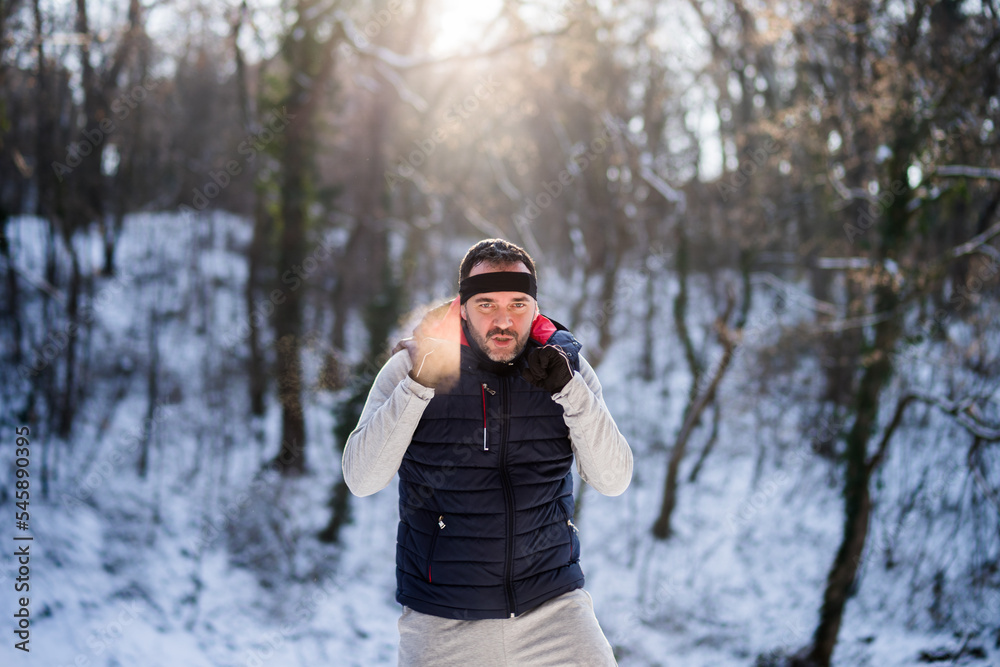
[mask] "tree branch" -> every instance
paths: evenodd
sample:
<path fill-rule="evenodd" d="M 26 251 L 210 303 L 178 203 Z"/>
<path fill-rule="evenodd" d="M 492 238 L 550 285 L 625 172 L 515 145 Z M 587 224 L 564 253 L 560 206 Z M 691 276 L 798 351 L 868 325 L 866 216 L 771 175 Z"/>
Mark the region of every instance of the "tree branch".
<path fill-rule="evenodd" d="M 976 460 L 976 456 L 983 443 L 983 438 L 975 437 L 973 443 L 968 452 L 967 457 L 967 466 L 972 473 L 975 481 L 980 487 L 982 491 L 987 498 L 993 505 L 999 514 L 1000 512 L 1000 499 L 988 483 Z"/>
<path fill-rule="evenodd" d="M 952 249 L 949 254 L 949 258 L 957 258 L 962 256 L 979 252 L 988 255 L 996 260 L 1000 260 L 1000 252 L 991 246 L 985 245 L 991 240 L 1000 234 L 1000 220 L 983 232 L 974 237 L 967 242 Z"/>
<path fill-rule="evenodd" d="M 984 167 L 978 167 L 966 165 L 947 165 L 935 168 L 932 172 L 932 175 L 945 176 L 959 176 L 984 179 L 996 180 L 1000 180 L 1000 169 Z"/>
<path fill-rule="evenodd" d="M 13 264 L 9 263 L 10 268 L 30 285 L 47 294 L 58 302 L 62 306 L 66 307 L 66 299 L 59 289 L 44 279 L 33 275 Z M 9 262 L 6 258 L 0 257 L 5 263 Z"/>
<path fill-rule="evenodd" d="M 887 450 L 888 444 L 893 434 L 901 422 L 906 408 L 915 398 L 911 393 L 902 397 L 898 403 L 893 417 L 886 429 L 884 433 L 881 441 L 876 451 L 867 464 L 868 475 L 881 464 Z"/>
<path fill-rule="evenodd" d="M 440 58 L 428 57 L 410 57 L 395 52 L 387 48 L 369 43 L 365 45 L 355 38 L 360 34 L 350 17 L 338 10 L 335 14 L 338 22 L 343 26 L 346 39 L 351 46 L 361 55 L 378 60 L 398 70 L 407 70 L 450 63 L 456 61 L 465 61 L 491 57 L 510 49 L 539 39 L 562 36 L 567 33 L 572 26 L 572 22 L 558 30 L 547 32 L 533 33 L 486 50 L 467 54 L 456 54 Z"/>
<path fill-rule="evenodd" d="M 944 412 L 954 417 L 957 422 L 976 438 L 985 442 L 1000 442 L 1000 424 L 989 424 L 975 417 L 971 412 L 979 397 L 967 397 L 958 401 L 952 401 L 939 397 L 926 394 L 910 393 L 905 395 L 899 400 L 893 417 L 885 431 L 882 439 L 876 452 L 866 465 L 870 474 L 883 460 L 891 437 L 901 422 L 904 411 L 909 404 L 915 401 L 919 401 L 937 407 Z"/>

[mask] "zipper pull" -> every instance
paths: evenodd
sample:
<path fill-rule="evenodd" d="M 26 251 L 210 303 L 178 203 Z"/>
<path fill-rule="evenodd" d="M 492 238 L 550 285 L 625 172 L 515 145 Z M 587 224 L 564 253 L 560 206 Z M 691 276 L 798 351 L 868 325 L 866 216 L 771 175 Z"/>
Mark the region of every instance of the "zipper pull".
<path fill-rule="evenodd" d="M 482 383 L 483 413 L 483 422 L 484 426 L 483 431 L 483 451 L 488 451 L 487 434 L 487 424 L 486 395 L 487 390 L 492 395 L 496 394 L 495 390 L 490 389 L 486 383 Z"/>
<path fill-rule="evenodd" d="M 567 524 L 575 533 L 579 533 L 579 531 L 575 525 L 573 524 L 571 519 L 567 519 Z"/>
<path fill-rule="evenodd" d="M 443 530 L 446 526 L 446 525 L 443 520 L 443 515 L 440 515 L 439 518 L 438 522 L 439 528 Z"/>

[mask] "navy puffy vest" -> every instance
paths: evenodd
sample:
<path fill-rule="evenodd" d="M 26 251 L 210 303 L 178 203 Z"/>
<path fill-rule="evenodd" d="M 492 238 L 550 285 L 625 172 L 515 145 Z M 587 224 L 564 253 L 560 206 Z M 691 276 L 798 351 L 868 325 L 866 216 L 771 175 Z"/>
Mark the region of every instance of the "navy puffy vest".
<path fill-rule="evenodd" d="M 448 618 L 469 620 L 506 617 L 521 614 L 554 597 L 585 585 L 579 562 L 579 542 L 572 521 L 573 508 L 572 451 L 562 409 L 547 392 L 520 378 L 520 362 L 511 365 L 491 363 L 473 343 L 463 346 L 460 382 L 448 393 L 437 393 L 427 406 L 399 468 L 399 522 L 397 536 L 397 601 L 419 612 Z M 547 344 L 558 344 L 568 355 L 575 371 L 579 368 L 579 344 L 569 332 L 552 323 L 539 317 L 532 335 L 544 330 Z M 527 348 L 541 344 L 533 337 Z"/>

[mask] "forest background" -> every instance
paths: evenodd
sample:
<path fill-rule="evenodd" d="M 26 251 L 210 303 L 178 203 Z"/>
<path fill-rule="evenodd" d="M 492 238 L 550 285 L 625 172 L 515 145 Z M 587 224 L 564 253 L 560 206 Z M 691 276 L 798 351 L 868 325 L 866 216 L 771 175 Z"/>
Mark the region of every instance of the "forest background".
<path fill-rule="evenodd" d="M 339 471 L 339 454 L 387 352 L 424 309 L 454 295 L 461 253 L 479 238 L 500 236 L 524 246 L 539 261 L 541 308 L 575 332 L 636 455 L 636 479 L 624 498 L 608 500 L 577 486 L 587 585 L 621 664 L 995 664 L 1000 654 L 1000 242 L 1000 6 L 995 0 L 782 2 L 767 0 L 498 0 L 473 4 L 449 0 L 275 0 L 211 3 L 194 0 L 4 0 L 0 5 L 0 428 L 3 537 L 34 535 L 30 601 L 14 591 L 19 565 L 8 555 L 1 570 L 5 664 L 392 664 L 396 612 L 392 597 L 393 490 L 364 501 L 350 497 Z M 28 609 L 31 655 L 16 647 L 22 609 Z"/>

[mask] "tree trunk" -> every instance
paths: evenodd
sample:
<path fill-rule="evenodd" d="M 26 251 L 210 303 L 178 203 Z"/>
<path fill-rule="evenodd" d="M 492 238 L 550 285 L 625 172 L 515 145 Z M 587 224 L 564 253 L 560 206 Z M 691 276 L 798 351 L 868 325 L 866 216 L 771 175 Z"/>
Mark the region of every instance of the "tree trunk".
<path fill-rule="evenodd" d="M 714 449 L 714 447 L 718 440 L 718 436 L 721 412 L 721 408 L 717 402 L 713 402 L 713 413 L 711 430 L 709 438 L 691 471 L 688 478 L 688 483 L 695 483 L 707 459 Z"/>
<path fill-rule="evenodd" d="M 315 122 L 328 78 L 333 69 L 335 48 L 340 39 L 339 32 L 321 43 L 317 36 L 322 16 L 312 2 L 302 1 L 297 4 L 298 19 L 285 39 L 284 49 L 292 73 L 288 78 L 289 89 L 284 106 L 290 121 L 284 132 L 284 142 L 280 149 L 281 177 L 280 209 L 282 230 L 279 252 L 279 271 L 297 273 L 296 269 L 304 260 L 308 199 L 313 168 L 314 132 Z M 286 291 L 286 300 L 275 319 L 277 351 L 279 397 L 282 408 L 282 432 L 280 449 L 273 462 L 284 475 L 302 474 L 306 469 L 305 446 L 306 436 L 302 397 L 302 367 L 300 355 L 300 336 L 304 283 L 301 279 Z"/>
<path fill-rule="evenodd" d="M 654 366 L 655 362 L 654 348 L 656 339 L 655 325 L 656 315 L 658 311 L 658 305 L 655 297 L 656 279 L 651 272 L 647 278 L 645 287 L 646 311 L 643 323 L 643 350 L 640 365 L 640 371 L 643 381 L 650 382 L 657 377 Z"/>
<path fill-rule="evenodd" d="M 275 461 L 284 474 L 299 474 L 305 472 L 305 428 L 302 398 L 302 368 L 300 354 L 301 298 L 302 282 L 287 292 L 282 312 L 275 318 L 279 398 L 282 409 L 282 433 L 281 447 Z M 287 130 L 287 141 L 282 159 L 284 175 L 282 184 L 281 209 L 283 228 L 281 241 L 279 266 L 290 270 L 303 261 L 305 225 L 305 201 L 308 177 L 306 160 L 307 148 L 303 143 L 312 139 L 293 122 Z M 299 107 L 292 107 L 292 117 L 299 116 L 303 113 Z"/>
<path fill-rule="evenodd" d="M 256 185 L 259 161 L 254 161 L 250 168 L 250 176 L 255 187 L 252 237 L 247 253 L 248 273 L 244 294 L 249 330 L 248 342 L 249 348 L 249 393 L 251 414 L 261 416 L 266 412 L 265 395 L 267 387 L 267 375 L 264 356 L 260 341 L 260 332 L 254 317 L 248 316 L 253 313 L 259 282 L 259 273 L 265 261 L 266 240 L 270 218 L 267 213 L 262 191 Z M 231 38 L 236 69 L 235 77 L 237 97 L 244 128 L 248 133 L 254 130 L 247 86 L 245 61 L 239 44 L 239 40 L 248 7 L 244 1 L 231 26 Z"/>
<path fill-rule="evenodd" d="M 249 385 L 251 412 L 253 415 L 260 416 L 265 413 L 265 396 L 267 385 L 267 377 L 264 356 L 260 341 L 260 333 L 253 317 L 248 317 L 249 329 L 248 343 L 250 352 L 249 363 Z M 254 300 L 257 293 L 258 273 L 263 260 L 267 218 L 263 204 L 258 196 L 255 206 L 252 238 L 248 252 L 248 274 L 244 292 L 247 314 L 253 314 Z"/>
<path fill-rule="evenodd" d="M 12 362 L 16 367 L 23 362 L 22 329 L 19 314 L 19 289 L 18 282 L 8 238 L 6 233 L 9 219 L 4 212 L 3 218 L 0 222 L 0 253 L 3 257 L 7 267 L 6 276 L 6 285 L 7 301 L 5 305 L 5 313 L 10 319 L 12 328 L 13 348 Z"/>
<path fill-rule="evenodd" d="M 846 439 L 846 474 L 844 490 L 845 515 L 842 541 L 828 576 L 820 617 L 805 664 L 821 667 L 829 667 L 838 636 L 845 605 L 852 592 L 868 532 L 871 504 L 869 485 L 872 467 L 867 454 L 867 447 L 877 427 L 881 393 L 893 373 L 892 359 L 902 328 L 901 315 L 894 314 L 876 325 L 873 349 L 864 351 L 859 357 L 871 359 L 860 381 L 855 403 L 856 419 Z M 876 256 L 880 261 L 895 256 L 906 240 L 909 213 L 907 207 L 910 197 L 909 189 L 905 189 L 887 211 Z M 892 280 L 883 275 L 877 277 L 874 313 L 894 313 L 901 303 Z M 887 170 L 888 174 L 905 174 L 907 158 L 912 152 L 911 142 L 914 135 L 904 131 L 894 147 L 894 157 Z"/>
<path fill-rule="evenodd" d="M 148 325 L 148 338 L 149 366 L 147 370 L 147 408 L 138 464 L 138 476 L 144 480 L 148 472 L 149 455 L 154 426 L 154 417 L 157 404 L 159 400 L 159 387 L 158 383 L 159 365 L 159 349 L 157 332 L 158 320 L 155 310 L 151 313 Z"/>
<path fill-rule="evenodd" d="M 75 413 L 76 397 L 76 365 L 77 335 L 62 334 L 66 337 L 65 346 L 65 359 L 66 367 L 59 411 L 58 435 L 65 439 L 69 437 Z M 76 324 L 78 319 L 81 281 L 81 274 L 78 254 L 72 244 L 71 240 L 67 239 L 67 246 L 71 259 L 71 275 L 66 310 L 68 322 Z"/>
<path fill-rule="evenodd" d="M 744 249 L 740 255 L 741 274 L 743 291 L 740 310 L 735 325 L 735 330 L 742 333 L 747 321 L 752 301 L 752 293 L 751 272 L 754 261 L 754 253 Z M 689 475 L 688 482 L 694 483 L 717 442 L 721 412 L 721 406 L 716 402 L 712 400 L 713 414 L 711 431 L 709 437 Z"/>
<path fill-rule="evenodd" d="M 847 437 L 846 446 L 847 469 L 844 490 L 845 511 L 842 541 L 828 576 L 819 623 L 814 635 L 812 650 L 808 657 L 809 663 L 821 667 L 828 667 L 836 644 L 845 605 L 852 592 L 868 533 L 871 506 L 870 487 L 870 469 L 866 446 L 876 430 L 881 391 L 892 373 L 891 355 L 900 334 L 899 324 L 894 317 L 876 326 L 875 359 L 866 369 L 861 380 L 856 400 L 856 419 Z M 892 287 L 879 287 L 876 312 L 890 312 L 899 303 Z"/>
<path fill-rule="evenodd" d="M 697 384 L 693 387 L 696 397 L 689 405 L 686 411 L 683 423 L 672 450 L 668 466 L 660 513 L 652 528 L 653 535 L 659 539 L 667 539 L 672 535 L 671 519 L 676 500 L 677 483 L 680 465 L 685 455 L 690 437 L 699 422 L 704 411 L 714 400 L 719 385 L 732 361 L 735 342 L 725 326 L 733 309 L 734 300 L 730 293 L 725 312 L 716 322 L 719 337 L 723 345 L 723 355 L 715 372 L 707 388 L 698 394 Z"/>

